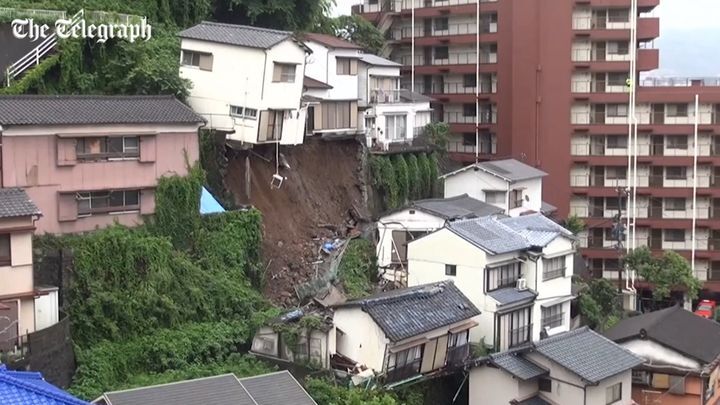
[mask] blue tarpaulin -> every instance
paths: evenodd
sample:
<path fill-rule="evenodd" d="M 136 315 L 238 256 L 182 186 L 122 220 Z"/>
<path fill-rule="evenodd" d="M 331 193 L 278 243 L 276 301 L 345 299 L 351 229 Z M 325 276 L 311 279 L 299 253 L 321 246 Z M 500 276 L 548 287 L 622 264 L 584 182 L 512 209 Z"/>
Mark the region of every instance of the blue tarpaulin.
<path fill-rule="evenodd" d="M 209 214 L 225 212 L 225 210 L 222 206 L 208 190 L 203 186 L 201 197 L 200 206 L 200 214 Z"/>

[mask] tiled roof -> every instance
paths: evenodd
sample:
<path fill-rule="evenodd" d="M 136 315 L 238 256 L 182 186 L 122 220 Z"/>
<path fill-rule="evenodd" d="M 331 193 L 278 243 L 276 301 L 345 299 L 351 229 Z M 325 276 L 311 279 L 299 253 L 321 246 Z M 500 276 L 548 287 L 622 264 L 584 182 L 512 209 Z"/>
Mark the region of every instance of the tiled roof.
<path fill-rule="evenodd" d="M 442 176 L 444 178 L 473 168 L 477 168 L 491 174 L 504 179 L 512 183 L 519 181 L 547 176 L 547 173 L 526 164 L 515 159 L 506 159 L 500 160 L 484 162 L 469 165 L 453 172 L 448 173 Z"/>
<path fill-rule="evenodd" d="M 502 213 L 503 209 L 468 196 L 466 193 L 458 196 L 448 198 L 419 200 L 411 202 L 408 208 L 415 208 L 443 218 L 452 220 L 464 218 L 481 217 Z"/>
<path fill-rule="evenodd" d="M 233 374 L 229 374 L 134 389 L 107 393 L 103 396 L 108 405 L 194 405 L 201 404 L 224 405 L 276 405 L 284 403 L 302 405 L 317 405 L 315 401 L 310 397 L 289 372 L 283 371 L 253 377 L 238 379 Z"/>
<path fill-rule="evenodd" d="M 485 217 L 471 219 L 461 220 L 449 223 L 446 227 L 450 230 L 469 242 L 490 253 L 495 254 L 502 254 L 525 249 L 530 247 L 523 237 L 506 226 L 493 217 Z"/>
<path fill-rule="evenodd" d="M 524 237 L 531 246 L 536 246 L 543 247 L 550 243 L 558 236 L 563 235 L 570 238 L 575 238 L 572 233 L 560 225 L 551 220 L 542 214 L 536 213 L 537 214 L 524 215 L 516 217 L 500 219 L 500 222 Z"/>
<path fill-rule="evenodd" d="M 0 96 L 0 125 L 73 125 L 96 124 L 159 124 L 182 123 L 200 123 L 204 120 L 190 108 L 171 96 L 103 96 L 81 95 L 19 95 L 17 96 Z"/>
<path fill-rule="evenodd" d="M 529 360 L 523 357 L 521 352 L 511 350 L 504 352 L 490 355 L 490 362 L 494 365 L 504 370 L 510 374 L 523 381 L 539 377 L 548 374 L 548 371 Z"/>
<path fill-rule="evenodd" d="M 398 68 L 402 66 L 402 64 L 398 63 L 382 57 L 372 54 L 364 54 L 360 57 L 362 61 L 368 64 L 376 66 L 393 67 L 398 67 Z"/>
<path fill-rule="evenodd" d="M 684 309 L 680 306 L 674 306 L 669 308 L 624 319 L 612 328 L 606 331 L 604 335 L 613 341 L 620 342 L 640 337 L 643 330 L 647 340 L 652 340 L 666 347 L 707 364 L 713 361 L 720 356 L 720 324 L 711 320 L 706 319 Z"/>
<path fill-rule="evenodd" d="M 331 89 L 334 88 L 330 85 L 326 83 L 319 80 L 317 80 L 307 76 L 304 76 L 303 82 L 303 86 L 310 89 Z"/>
<path fill-rule="evenodd" d="M 204 21 L 196 25 L 180 32 L 179 37 L 185 38 L 240 46 L 253 48 L 268 49 L 285 40 L 292 37 L 292 32 L 250 26 L 220 23 Z"/>
<path fill-rule="evenodd" d="M 520 305 L 526 303 L 532 302 L 538 294 L 529 289 L 519 290 L 515 286 L 492 291 L 487 293 L 487 294 L 499 303 L 499 307 Z"/>
<path fill-rule="evenodd" d="M 544 356 L 574 373 L 591 384 L 597 383 L 607 378 L 631 369 L 643 363 L 643 360 L 624 348 L 586 327 L 563 333 L 535 342 L 535 350 Z"/>
<path fill-rule="evenodd" d="M 86 402 L 78 399 L 51 384 L 47 383 L 39 372 L 8 371 L 4 365 L 0 365 L 0 404 L 17 405 L 90 405 Z"/>
<path fill-rule="evenodd" d="M 353 49 L 362 50 L 362 47 L 351 42 L 331 35 L 316 33 L 308 33 L 304 35 L 304 39 L 308 41 L 313 41 L 330 48 L 343 49 Z"/>
<path fill-rule="evenodd" d="M 17 188 L 0 188 L 0 218 L 22 217 L 24 216 L 41 215 L 40 211 L 23 189 Z"/>
<path fill-rule="evenodd" d="M 360 306 L 362 310 L 369 314 L 391 341 L 395 342 L 431 331 L 438 328 L 466 320 L 481 313 L 472 303 L 451 281 L 444 281 L 381 293 L 358 300 L 350 301 L 337 306 L 339 308 L 351 306 Z"/>

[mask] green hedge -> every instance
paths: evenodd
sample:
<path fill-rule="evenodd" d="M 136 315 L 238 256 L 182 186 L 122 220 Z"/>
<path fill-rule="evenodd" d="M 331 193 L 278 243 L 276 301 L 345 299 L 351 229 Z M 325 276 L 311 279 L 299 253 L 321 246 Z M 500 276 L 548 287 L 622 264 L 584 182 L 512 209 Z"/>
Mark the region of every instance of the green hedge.
<path fill-rule="evenodd" d="M 348 297 L 352 299 L 361 297 L 367 295 L 372 292 L 377 276 L 377 260 L 375 254 L 375 247 L 371 242 L 365 239 L 353 239 L 349 243 L 338 269 L 338 276 Z"/>
<path fill-rule="evenodd" d="M 373 156 L 370 160 L 370 166 L 372 178 L 372 184 L 376 193 L 380 196 L 383 210 L 391 210 L 404 205 L 407 201 L 433 197 L 439 192 L 437 179 L 439 171 L 437 158 L 433 153 L 430 157 L 422 153 L 417 155 L 411 154 L 400 154 L 393 157 L 381 156 Z"/>

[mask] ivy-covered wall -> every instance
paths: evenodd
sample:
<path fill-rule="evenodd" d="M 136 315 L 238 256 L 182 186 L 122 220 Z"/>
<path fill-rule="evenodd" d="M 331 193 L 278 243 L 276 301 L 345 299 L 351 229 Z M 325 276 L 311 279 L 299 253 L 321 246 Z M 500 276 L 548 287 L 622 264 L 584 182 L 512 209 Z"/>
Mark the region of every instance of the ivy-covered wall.
<path fill-rule="evenodd" d="M 420 199 L 436 197 L 440 192 L 437 178 L 439 173 L 437 156 L 433 153 L 428 154 L 422 153 L 415 154 L 409 153 L 390 156 L 375 155 L 370 158 L 369 163 L 373 188 L 376 194 L 380 197 L 382 204 L 381 210 L 391 210 L 405 205 L 408 201 Z"/>

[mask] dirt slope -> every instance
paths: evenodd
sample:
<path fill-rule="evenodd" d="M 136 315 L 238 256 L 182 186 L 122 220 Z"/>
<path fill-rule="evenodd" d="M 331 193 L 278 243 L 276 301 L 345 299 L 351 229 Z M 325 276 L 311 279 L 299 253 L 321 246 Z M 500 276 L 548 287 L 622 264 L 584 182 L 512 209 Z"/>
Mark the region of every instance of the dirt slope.
<path fill-rule="evenodd" d="M 360 146 L 354 141 L 342 141 L 326 142 L 315 139 L 306 140 L 304 145 L 280 149 L 291 169 L 281 168 L 281 174 L 287 178 L 280 189 L 270 189 L 270 181 L 275 171 L 274 161 L 267 162 L 251 153 L 251 199 L 244 198 L 245 156 L 234 157 L 230 162 L 226 182 L 240 204 L 251 204 L 263 212 L 264 231 L 263 256 L 267 268 L 264 294 L 276 304 L 287 306 L 296 304 L 295 286 L 308 280 L 315 275 L 314 267 L 311 263 L 317 259 L 318 249 L 324 240 L 334 237 L 342 237 L 353 223 L 351 211 L 354 207 L 364 212 L 360 176 Z M 255 148 L 256 152 L 274 160 L 274 147 L 265 149 Z"/>

